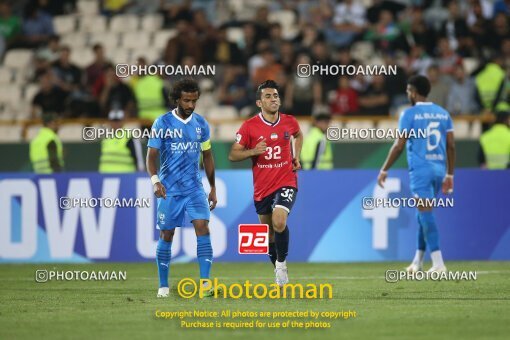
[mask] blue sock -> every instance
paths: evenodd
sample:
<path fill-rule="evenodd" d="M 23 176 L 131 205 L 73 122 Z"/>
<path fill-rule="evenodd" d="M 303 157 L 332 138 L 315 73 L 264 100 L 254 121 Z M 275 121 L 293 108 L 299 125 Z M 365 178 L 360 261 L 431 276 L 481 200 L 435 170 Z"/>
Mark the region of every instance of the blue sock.
<path fill-rule="evenodd" d="M 156 260 L 158 268 L 159 280 L 159 287 L 169 287 L 168 281 L 170 260 L 171 256 L 171 248 L 172 242 L 167 242 L 160 238 L 157 245 L 156 256 Z"/>
<path fill-rule="evenodd" d="M 421 220 L 423 224 L 423 228 L 426 242 L 429 247 L 429 251 L 431 252 L 439 250 L 439 235 L 437 227 L 434 216 L 431 210 L 426 212 L 420 212 L 421 216 Z"/>
<path fill-rule="evenodd" d="M 417 249 L 420 250 L 424 251 L 426 250 L 426 246 L 424 230 L 423 223 L 421 217 L 421 213 L 418 211 L 416 215 L 418 222 L 419 228 L 418 226 L 417 241 Z"/>
<path fill-rule="evenodd" d="M 200 236 L 197 236 L 197 255 L 200 271 L 200 279 L 209 279 L 210 275 L 210 271 L 212 263 L 213 258 L 212 245 L 211 247 L 210 235 L 204 235 Z"/>

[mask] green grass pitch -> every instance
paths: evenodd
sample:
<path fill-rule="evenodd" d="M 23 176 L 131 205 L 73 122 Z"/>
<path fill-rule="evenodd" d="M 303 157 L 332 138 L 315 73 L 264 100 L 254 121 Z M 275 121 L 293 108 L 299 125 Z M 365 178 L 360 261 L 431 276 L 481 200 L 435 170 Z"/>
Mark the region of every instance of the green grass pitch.
<path fill-rule="evenodd" d="M 194 298 L 186 300 L 176 295 L 176 286 L 179 279 L 198 276 L 198 264 L 171 264 L 171 298 L 157 300 L 157 276 L 155 263 L 130 264 L 126 263 L 0 265 L 0 339 L 180 339 L 296 339 L 508 339 L 510 327 L 510 268 L 508 262 L 447 262 L 449 270 L 477 271 L 477 281 L 413 281 L 386 283 L 383 275 L 387 269 L 402 269 L 405 263 L 345 263 L 337 264 L 289 263 L 289 274 L 293 283 L 331 283 L 334 289 L 332 299 L 315 300 L 299 299 L 275 300 Z M 357 318 L 332 320 L 330 329 L 182 329 L 179 320 L 155 318 L 155 310 L 166 311 L 194 310 L 271 311 L 331 311 L 352 310 L 357 312 Z M 268 263 L 214 263 L 213 275 L 225 283 L 272 283 L 272 266 Z M 35 283 L 36 269 L 59 270 L 111 270 L 127 272 L 127 281 L 54 281 L 43 283 Z"/>

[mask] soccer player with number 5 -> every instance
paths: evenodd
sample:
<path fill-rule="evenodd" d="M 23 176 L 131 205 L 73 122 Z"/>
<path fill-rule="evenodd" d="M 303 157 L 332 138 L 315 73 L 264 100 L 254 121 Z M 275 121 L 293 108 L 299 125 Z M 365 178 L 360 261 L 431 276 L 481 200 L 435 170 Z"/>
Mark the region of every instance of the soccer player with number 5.
<path fill-rule="evenodd" d="M 281 286 L 289 282 L 286 260 L 288 254 L 289 236 L 289 229 L 287 225 L 287 219 L 297 196 L 297 177 L 296 170 L 301 169 L 299 158 L 302 146 L 303 138 L 298 122 L 293 116 L 280 113 L 279 108 L 281 103 L 276 82 L 269 79 L 258 86 L 256 105 L 262 109 L 260 113 L 244 122 L 236 135 L 236 140 L 231 149 L 229 159 L 235 162 L 251 158 L 253 175 L 255 208 L 258 215 L 260 223 L 269 225 L 270 229 L 269 240 L 269 256 L 275 268 L 276 283 Z M 295 139 L 294 148 L 290 137 Z"/>

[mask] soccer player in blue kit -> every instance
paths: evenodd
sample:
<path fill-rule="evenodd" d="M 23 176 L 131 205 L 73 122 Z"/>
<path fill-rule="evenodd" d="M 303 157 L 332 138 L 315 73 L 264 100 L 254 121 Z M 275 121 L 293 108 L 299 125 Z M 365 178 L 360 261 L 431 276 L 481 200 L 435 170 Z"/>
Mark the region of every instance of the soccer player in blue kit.
<path fill-rule="evenodd" d="M 431 88 L 430 82 L 426 77 L 417 75 L 408 79 L 407 86 L 407 95 L 413 106 L 403 111 L 399 121 L 399 131 L 405 131 L 409 138 L 400 138 L 395 141 L 378 176 L 378 184 L 383 187 L 388 171 L 400 155 L 407 143 L 407 158 L 409 170 L 411 192 L 418 200 L 417 211 L 418 228 L 417 251 L 411 264 L 405 269 L 409 272 L 422 271 L 424 254 L 428 245 L 433 266 L 428 271 L 444 272 L 446 271 L 439 245 L 439 234 L 432 208 L 425 199 L 434 199 L 442 188 L 443 193 L 448 194 L 453 193 L 453 176 L 455 156 L 455 150 L 452 120 L 448 112 L 440 106 L 426 100 Z M 420 130 L 426 130 L 427 138 L 423 138 L 416 132 Z"/>
<path fill-rule="evenodd" d="M 183 226 L 186 212 L 193 224 L 197 238 L 197 255 L 201 279 L 209 279 L 213 255 L 208 224 L 210 217 L 210 211 L 216 207 L 215 171 L 210 139 L 210 131 L 207 121 L 194 111 L 200 92 L 198 85 L 193 79 L 184 79 L 177 82 L 173 88 L 171 96 L 177 107 L 173 110 L 157 118 L 153 124 L 150 138 L 148 143 L 147 166 L 157 201 L 157 227 L 160 231 L 160 237 L 157 245 L 156 260 L 158 266 L 159 284 L 158 297 L 169 297 L 169 287 L 168 280 L 172 241 L 175 228 Z M 203 188 L 199 166 L 200 156 L 202 152 L 204 168 L 211 189 L 208 198 Z M 159 175 L 157 164 L 159 159 L 160 166 Z M 212 295 L 212 287 L 206 295 Z"/>

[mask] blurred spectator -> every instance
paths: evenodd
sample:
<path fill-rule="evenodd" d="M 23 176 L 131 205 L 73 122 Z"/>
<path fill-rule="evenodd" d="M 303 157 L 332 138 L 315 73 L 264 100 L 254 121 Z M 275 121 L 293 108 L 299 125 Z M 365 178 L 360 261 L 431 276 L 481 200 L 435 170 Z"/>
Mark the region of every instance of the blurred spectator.
<path fill-rule="evenodd" d="M 448 4 L 448 8 L 449 14 L 448 18 L 443 24 L 439 33 L 441 37 L 445 37 L 447 40 L 451 49 L 456 50 L 468 44 L 467 40 L 469 40 L 469 30 L 465 18 L 461 16 L 461 15 L 457 1 L 450 1 Z"/>
<path fill-rule="evenodd" d="M 268 79 L 274 79 L 283 89 L 285 82 L 285 78 L 282 65 L 277 62 L 274 54 L 270 48 L 267 48 L 262 51 L 261 55 L 263 60 L 263 65 L 255 69 L 253 74 L 251 84 L 259 84 L 263 82 Z"/>
<path fill-rule="evenodd" d="M 503 60 L 505 65 L 510 65 L 510 36 L 503 40 L 501 47 L 501 52 Z"/>
<path fill-rule="evenodd" d="M 373 25 L 368 29 L 364 36 L 364 40 L 372 41 L 378 49 L 385 51 L 394 50 L 398 48 L 402 48 L 403 46 L 402 42 L 400 41 L 402 36 L 402 31 L 401 29 L 394 20 L 392 12 L 388 10 L 384 10 L 380 12 L 379 20 Z"/>
<path fill-rule="evenodd" d="M 351 44 L 359 34 L 363 32 L 366 26 L 366 11 L 364 5 L 358 2 L 354 2 L 353 0 L 346 0 L 336 5 L 332 23 L 334 28 L 326 30 L 326 39 L 332 44 L 337 47 L 342 47 Z"/>
<path fill-rule="evenodd" d="M 317 41 L 324 41 L 324 35 L 319 31 L 315 25 L 310 23 L 305 25 L 304 25 L 300 32 L 294 40 L 294 41 L 299 47 L 305 51 L 310 52 L 312 48 L 313 43 Z"/>
<path fill-rule="evenodd" d="M 359 108 L 358 97 L 358 93 L 352 88 L 350 86 L 349 80 L 347 76 L 342 76 L 338 78 L 338 87 L 337 91 L 331 92 L 331 96 L 329 102 L 330 106 L 330 110 L 333 115 L 345 115 L 354 114 L 358 112 Z"/>
<path fill-rule="evenodd" d="M 53 24 L 51 16 L 40 10 L 35 2 L 30 2 L 25 7 L 23 23 L 23 44 L 27 47 L 37 47 L 46 44 L 50 38 L 54 33 Z"/>
<path fill-rule="evenodd" d="M 107 16 L 112 16 L 118 14 L 123 13 L 132 5 L 131 1 L 127 0 L 100 0 L 101 13 Z"/>
<path fill-rule="evenodd" d="M 495 16 L 501 13 L 506 15 L 509 16 L 510 16 L 510 0 L 496 0 L 494 4 L 493 12 Z"/>
<path fill-rule="evenodd" d="M 432 55 L 433 54 L 436 42 L 436 32 L 432 28 L 428 27 L 424 19 L 423 13 L 423 9 L 419 7 L 415 7 L 410 10 L 410 15 L 409 19 L 404 19 L 404 23 L 400 25 L 404 31 L 406 35 L 406 39 L 411 46 L 415 45 L 419 45 L 423 46 L 428 55 Z"/>
<path fill-rule="evenodd" d="M 312 48 L 311 59 L 311 64 L 319 65 L 326 68 L 337 63 L 332 60 L 332 54 L 329 50 L 328 47 L 324 41 L 318 41 L 313 44 Z M 322 86 L 323 96 L 324 96 L 323 100 L 325 103 L 327 93 L 332 90 L 335 90 L 337 86 L 337 76 L 332 74 L 326 74 L 320 76 L 320 81 Z M 344 54 L 344 56 L 340 58 L 340 63 L 342 64 L 345 62 L 346 65 L 352 62 L 348 48 L 341 49 L 340 55 Z M 347 63 L 347 59 L 349 60 Z"/>
<path fill-rule="evenodd" d="M 380 75 L 375 75 L 377 76 L 373 76 L 372 83 L 368 86 L 367 90 L 360 94 L 359 99 L 360 109 L 360 113 L 364 115 L 383 116 L 389 115 L 390 97 L 387 91 L 384 76 Z"/>
<path fill-rule="evenodd" d="M 453 78 L 448 95 L 446 108 L 450 113 L 455 115 L 462 114 L 477 114 L 479 107 L 475 100 L 476 94 L 474 82 L 471 78 L 466 76 L 464 68 L 460 63 L 454 68 Z"/>
<path fill-rule="evenodd" d="M 136 100 L 132 90 L 117 77 L 114 66 L 108 65 L 105 70 L 104 76 L 98 79 L 94 87 L 94 93 L 98 94 L 100 107 L 102 116 L 105 117 L 111 110 L 123 110 L 128 117 L 132 117 L 135 116 Z"/>
<path fill-rule="evenodd" d="M 79 90 L 82 83 L 82 71 L 75 65 L 71 63 L 70 59 L 71 49 L 67 46 L 63 46 L 60 48 L 59 59 L 53 63 L 54 72 L 56 79 L 57 85 L 63 90 L 71 93 Z"/>
<path fill-rule="evenodd" d="M 499 50 L 501 46 L 504 39 L 510 37 L 510 29 L 509 20 L 507 15 L 503 13 L 498 13 L 491 22 L 491 24 L 488 31 L 488 35 L 486 41 L 487 45 L 495 51 Z"/>
<path fill-rule="evenodd" d="M 256 9 L 256 11 L 255 16 L 253 20 L 255 26 L 257 37 L 260 39 L 269 39 L 269 32 L 271 27 L 271 23 L 269 21 L 269 10 L 267 6 L 261 6 Z"/>
<path fill-rule="evenodd" d="M 331 143 L 326 137 L 326 133 L 331 121 L 331 116 L 326 113 L 319 113 L 313 117 L 313 126 L 305 137 L 303 143 L 301 155 L 301 162 L 305 170 L 313 169 L 322 170 L 328 170 L 333 169 L 333 155 Z"/>
<path fill-rule="evenodd" d="M 49 70 L 39 76 L 39 83 L 40 89 L 33 99 L 32 102 L 31 118 L 34 119 L 46 113 L 55 113 L 61 117 L 63 117 L 65 110 L 65 104 L 68 93 L 64 91 L 59 87 L 55 85 L 54 80 L 53 72 Z"/>
<path fill-rule="evenodd" d="M 449 81 L 450 79 L 442 75 L 437 65 L 433 65 L 428 68 L 427 72 L 427 76 L 429 80 L 431 85 L 431 89 L 429 94 L 427 97 L 430 101 L 442 107 L 446 107 L 447 103 L 447 99 L 450 86 Z"/>
<path fill-rule="evenodd" d="M 312 75 L 307 77 L 299 76 L 296 71 L 290 75 L 288 83 L 285 89 L 284 106 L 289 113 L 298 116 L 311 116 L 314 106 L 322 103 L 322 87 L 320 81 L 317 77 Z M 304 53 L 297 56 L 295 68 L 296 70 L 298 64 L 310 64 L 311 62 L 310 57 Z"/>
<path fill-rule="evenodd" d="M 29 0 L 35 3 L 37 3 L 37 7 L 41 10 L 52 16 L 67 14 L 71 13 L 75 11 L 76 3 L 77 0 Z"/>
<path fill-rule="evenodd" d="M 250 104 L 251 100 L 248 98 L 246 86 L 248 79 L 244 68 L 241 66 L 230 65 L 225 68 L 222 79 L 219 85 L 218 92 L 219 105 L 231 105 L 235 106 L 237 110 L 241 110 L 244 107 Z"/>
<path fill-rule="evenodd" d="M 280 24 L 278 23 L 272 23 L 269 28 L 269 38 L 272 50 L 275 52 L 278 57 L 280 57 L 279 55 L 280 47 L 285 41 L 282 36 L 282 28 Z"/>
<path fill-rule="evenodd" d="M 209 39 L 214 39 L 215 35 L 216 28 L 208 21 L 206 13 L 202 9 L 198 9 L 193 12 L 193 17 L 192 26 L 196 33 L 198 39 L 203 42 Z"/>
<path fill-rule="evenodd" d="M 202 47 L 198 39 L 194 30 L 187 21 L 181 20 L 177 22 L 176 28 L 177 30 L 177 35 L 169 40 L 164 51 L 163 60 L 166 65 L 178 65 L 182 63 L 182 59 L 186 56 L 191 56 L 196 60 L 197 64 L 202 64 Z"/>
<path fill-rule="evenodd" d="M 176 4 L 174 0 L 170 3 L 165 0 L 161 1 L 160 11 L 163 15 L 164 21 L 164 27 L 169 28 L 173 26 L 177 22 L 183 20 L 189 23 L 191 23 L 193 19 L 193 13 L 191 7 L 192 1 L 188 0 L 180 1 L 182 3 Z"/>
<path fill-rule="evenodd" d="M 484 40 L 487 38 L 489 27 L 489 22 L 484 16 L 481 5 L 479 0 L 472 0 L 470 9 L 468 14 L 467 21 L 471 35 L 472 35 L 476 45 L 480 48 L 486 45 L 487 42 Z"/>
<path fill-rule="evenodd" d="M 228 41 L 227 36 L 227 26 L 221 26 L 217 31 L 215 39 L 209 41 L 205 48 L 208 52 L 205 57 L 207 58 L 204 62 L 210 62 L 216 64 L 226 64 L 241 65 L 244 60 L 241 52 L 235 43 Z"/>
<path fill-rule="evenodd" d="M 138 105 L 138 118 L 154 121 L 159 116 L 167 112 L 170 105 L 167 100 L 168 94 L 163 80 L 160 75 L 152 75 L 147 74 L 143 75 L 138 75 L 133 82 L 132 88 Z M 145 58 L 142 57 L 137 60 L 139 67 L 147 66 L 147 62 Z"/>
<path fill-rule="evenodd" d="M 433 64 L 433 59 L 427 54 L 422 45 L 413 45 L 406 59 L 405 66 L 408 77 L 414 74 L 426 75 L 427 69 Z"/>
<path fill-rule="evenodd" d="M 290 75 L 291 73 L 296 71 L 294 68 L 294 64 L 296 56 L 295 55 L 294 47 L 292 43 L 293 42 L 285 41 L 280 45 L 279 54 L 279 62 L 282 66 L 284 70 L 285 74 Z"/>
<path fill-rule="evenodd" d="M 502 83 L 505 78 L 505 72 L 502 66 L 503 59 L 498 55 L 494 55 L 488 63 L 476 74 L 475 79 L 477 94 L 483 110 L 487 110 L 493 113 L 498 101 L 498 93 Z"/>
<path fill-rule="evenodd" d="M 445 38 L 439 38 L 438 43 L 437 59 L 436 63 L 439 68 L 441 74 L 451 75 L 456 65 L 462 63 L 462 59 L 455 52 L 450 46 L 448 40 Z"/>
<path fill-rule="evenodd" d="M 12 15 L 11 5 L 8 0 L 2 0 L 0 3 L 0 39 L 4 41 L 5 47 L 7 48 L 18 38 L 22 31 L 22 25 L 21 20 L 18 16 Z M 2 55 L 2 50 L 0 50 L 0 59 Z"/>
<path fill-rule="evenodd" d="M 502 111 L 496 113 L 496 120 L 492 127 L 481 135 L 480 140 L 479 162 L 482 168 L 494 170 L 497 169 L 506 169 L 510 167 L 510 134 L 509 111 Z"/>
<path fill-rule="evenodd" d="M 94 55 L 94 59 L 92 63 L 85 69 L 86 83 L 87 89 L 91 92 L 93 91 L 93 87 L 99 78 L 103 77 L 105 68 L 109 63 L 109 62 L 106 58 L 103 46 L 97 42 L 92 48 Z"/>
<path fill-rule="evenodd" d="M 52 63 L 58 60 L 60 56 L 61 51 L 60 38 L 58 35 L 52 35 L 49 39 L 47 44 L 37 50 L 36 55 L 41 58 L 49 61 Z"/>

